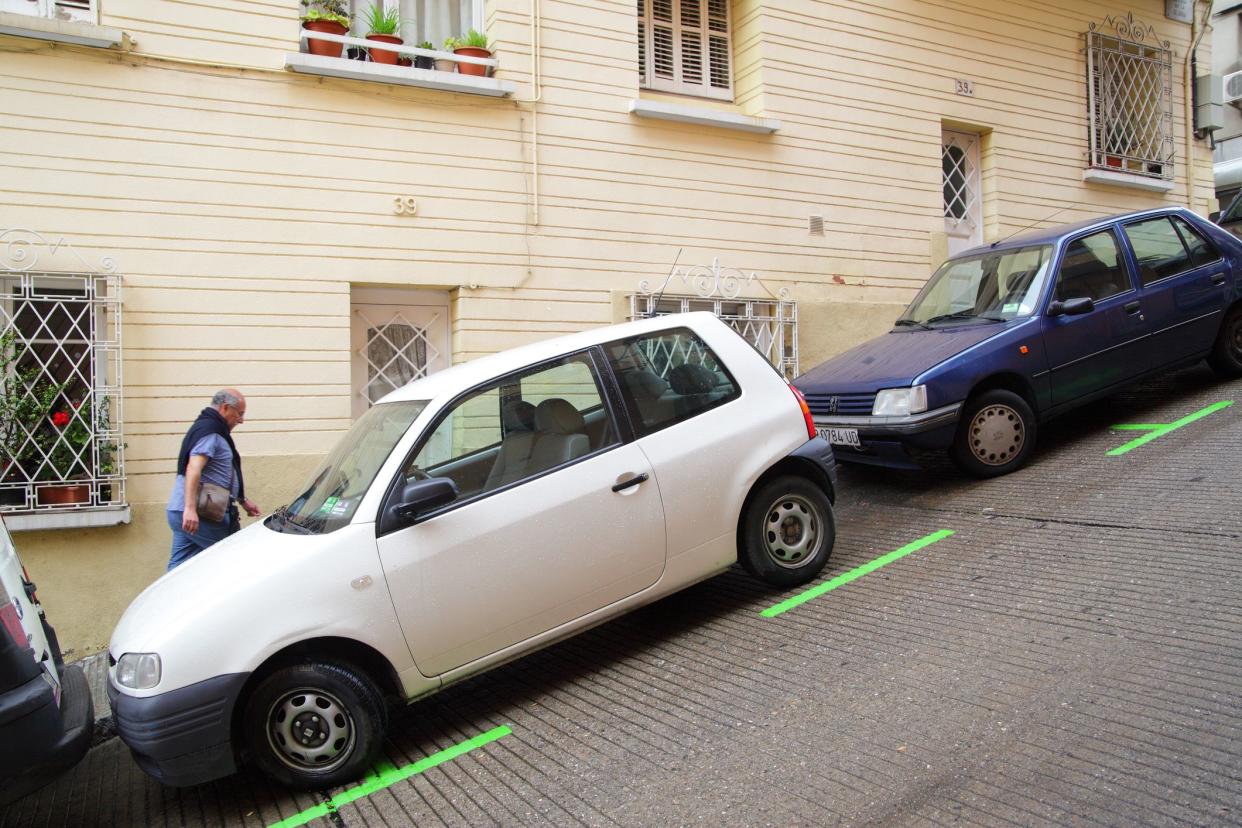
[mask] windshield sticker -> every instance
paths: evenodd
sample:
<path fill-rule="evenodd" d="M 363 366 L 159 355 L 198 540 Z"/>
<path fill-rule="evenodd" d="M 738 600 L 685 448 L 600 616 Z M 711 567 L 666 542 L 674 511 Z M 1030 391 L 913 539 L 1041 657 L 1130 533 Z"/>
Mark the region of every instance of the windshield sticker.
<path fill-rule="evenodd" d="M 1008 303 L 1003 305 L 1002 310 L 1002 314 L 1011 314 L 1019 312 L 1021 306 L 1017 303 Z"/>
<path fill-rule="evenodd" d="M 326 499 L 322 505 L 317 511 L 322 514 L 326 514 L 331 512 L 333 508 L 337 503 L 339 499 L 337 496 L 331 496 Z"/>

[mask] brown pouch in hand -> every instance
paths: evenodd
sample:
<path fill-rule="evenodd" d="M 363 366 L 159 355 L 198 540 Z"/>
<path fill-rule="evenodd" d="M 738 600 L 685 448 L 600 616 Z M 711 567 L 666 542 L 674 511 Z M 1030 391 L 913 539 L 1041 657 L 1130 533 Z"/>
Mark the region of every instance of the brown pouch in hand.
<path fill-rule="evenodd" d="M 212 522 L 221 522 L 225 520 L 231 498 L 230 489 L 202 480 L 197 501 L 197 510 L 200 520 L 206 520 Z"/>

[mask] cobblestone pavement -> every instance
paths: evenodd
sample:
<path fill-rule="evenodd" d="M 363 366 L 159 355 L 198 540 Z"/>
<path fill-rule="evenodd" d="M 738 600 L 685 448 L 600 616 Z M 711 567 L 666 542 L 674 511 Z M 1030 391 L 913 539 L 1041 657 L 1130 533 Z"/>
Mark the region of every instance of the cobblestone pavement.
<path fill-rule="evenodd" d="M 1116 423 L 1168 423 L 1222 400 L 1242 401 L 1242 382 L 1222 383 L 1198 367 L 1105 401 L 1044 428 L 1033 464 L 1015 475 L 985 483 L 966 479 L 941 460 L 919 474 L 842 468 L 837 547 L 824 581 L 939 529 L 956 533 L 772 619 L 758 613 L 793 593 L 774 593 L 735 571 L 417 704 L 397 715 L 386 749 L 387 760 L 399 768 L 505 724 L 512 732 L 470 752 L 329 810 L 314 825 L 947 825 L 1222 826 L 1242 823 L 1242 576 L 1237 565 L 1242 549 L 1242 403 L 1228 407 L 1121 456 L 1105 456 L 1137 433 L 1109 430 Z M 138 771 L 120 741 L 111 738 L 54 785 L 11 806 L 0 826 L 269 825 L 295 816 L 342 793 L 292 794 L 249 772 L 186 791 L 163 788 Z"/>

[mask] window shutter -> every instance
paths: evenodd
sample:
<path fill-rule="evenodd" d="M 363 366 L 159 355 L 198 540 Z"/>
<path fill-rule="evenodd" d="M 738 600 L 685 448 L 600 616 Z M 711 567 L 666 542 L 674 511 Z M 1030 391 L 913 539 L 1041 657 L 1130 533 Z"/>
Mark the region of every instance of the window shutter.
<path fill-rule="evenodd" d="M 638 28 L 640 73 L 644 86 L 652 89 L 728 100 L 732 99 L 728 0 L 639 0 Z"/>

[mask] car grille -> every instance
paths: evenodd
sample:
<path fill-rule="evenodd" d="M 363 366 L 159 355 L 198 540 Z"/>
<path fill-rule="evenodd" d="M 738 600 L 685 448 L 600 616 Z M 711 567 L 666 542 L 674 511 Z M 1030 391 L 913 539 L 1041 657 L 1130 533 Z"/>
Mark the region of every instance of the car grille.
<path fill-rule="evenodd" d="M 874 393 L 837 394 L 819 393 L 804 394 L 813 416 L 871 416 L 875 397 Z"/>

